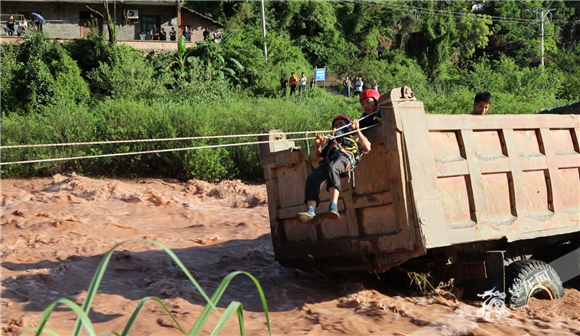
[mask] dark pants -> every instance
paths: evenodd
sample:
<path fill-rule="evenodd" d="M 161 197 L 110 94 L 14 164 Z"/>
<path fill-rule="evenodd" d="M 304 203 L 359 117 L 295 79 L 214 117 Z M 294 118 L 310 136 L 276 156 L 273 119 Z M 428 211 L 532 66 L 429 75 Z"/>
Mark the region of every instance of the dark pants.
<path fill-rule="evenodd" d="M 325 181 L 327 182 L 326 190 L 328 191 L 330 187 L 335 187 L 339 192 L 341 189 L 340 179 L 343 174 L 347 173 L 347 168 L 349 164 L 349 161 L 347 157 L 343 155 L 339 155 L 338 157 L 330 161 L 330 166 L 325 158 L 318 167 L 309 175 L 306 182 L 305 195 L 305 203 L 310 200 L 316 201 L 316 206 L 318 206 L 320 201 L 319 197 L 321 184 Z"/>
<path fill-rule="evenodd" d="M 282 87 L 281 96 L 279 97 L 284 97 L 286 96 L 287 88 L 288 87 L 284 86 Z"/>
<path fill-rule="evenodd" d="M 306 85 L 300 85 L 299 90 L 299 94 L 300 96 L 302 92 L 305 91 L 306 87 Z"/>
<path fill-rule="evenodd" d="M 290 88 L 290 95 L 294 95 L 293 94 L 295 95 L 296 89 L 296 85 L 291 85 Z"/>

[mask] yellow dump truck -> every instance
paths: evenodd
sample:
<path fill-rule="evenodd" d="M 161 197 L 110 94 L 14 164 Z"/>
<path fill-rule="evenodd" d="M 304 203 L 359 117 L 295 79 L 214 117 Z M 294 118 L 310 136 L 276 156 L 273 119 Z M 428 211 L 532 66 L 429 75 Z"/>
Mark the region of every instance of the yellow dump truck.
<path fill-rule="evenodd" d="M 355 187 L 344 178 L 339 202 L 340 220 L 326 220 L 320 225 L 303 224 L 296 219 L 297 212 L 306 210 L 304 199 L 305 181 L 311 171 L 307 148 L 297 147 L 279 131 L 271 131 L 260 138 L 271 142 L 261 144 L 260 152 L 268 194 L 271 233 L 276 260 L 284 266 L 326 273 L 352 271 L 382 272 L 397 266 L 408 268 L 426 268 L 440 279 L 474 279 L 466 282 L 475 285 L 477 291 L 494 289 L 506 293 L 509 306 L 525 305 L 531 297 L 557 298 L 563 295 L 562 283 L 580 274 L 580 115 L 531 114 L 527 115 L 426 115 L 423 103 L 417 100 L 408 87 L 394 89 L 379 99 L 382 124 L 364 132 L 372 143 L 372 151 L 363 157 L 355 170 Z M 323 216 L 329 204 L 329 195 L 323 187 L 318 212 Z M 310 160 L 316 165 L 315 149 Z"/>

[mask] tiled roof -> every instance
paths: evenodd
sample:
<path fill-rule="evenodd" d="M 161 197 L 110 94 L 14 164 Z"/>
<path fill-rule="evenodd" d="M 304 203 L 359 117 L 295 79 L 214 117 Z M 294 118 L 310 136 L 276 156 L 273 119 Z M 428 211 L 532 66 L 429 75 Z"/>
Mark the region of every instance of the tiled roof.
<path fill-rule="evenodd" d="M 181 8 L 183 13 L 184 9 L 185 10 L 190 12 L 191 13 L 201 17 L 210 21 L 222 27 L 224 27 L 224 25 L 214 20 L 213 19 L 202 14 L 189 8 L 182 6 Z"/>
<path fill-rule="evenodd" d="M 115 0 L 108 0 L 111 5 L 115 3 L 122 5 L 124 4 L 129 5 L 176 5 L 179 0 Z M 51 3 L 97 3 L 102 4 L 104 0 L 10 0 L 16 2 L 28 2 Z"/>

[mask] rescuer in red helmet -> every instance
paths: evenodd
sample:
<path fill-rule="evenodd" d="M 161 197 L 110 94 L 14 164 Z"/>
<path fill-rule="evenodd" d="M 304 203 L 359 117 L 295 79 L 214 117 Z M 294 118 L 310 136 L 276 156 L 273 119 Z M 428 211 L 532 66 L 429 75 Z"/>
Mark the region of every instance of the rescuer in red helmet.
<path fill-rule="evenodd" d="M 381 118 L 380 113 L 378 107 L 378 103 L 380 96 L 379 91 L 372 89 L 368 89 L 360 94 L 359 100 L 364 112 L 359 119 L 361 119 L 360 124 L 361 128 L 367 127 L 381 122 Z"/>
<path fill-rule="evenodd" d="M 347 175 L 351 178 L 354 167 L 359 163 L 362 154 L 370 152 L 371 148 L 371 144 L 367 138 L 362 134 L 358 120 L 351 121 L 346 115 L 337 115 L 332 121 L 333 135 L 329 140 L 322 134 L 316 134 L 315 145 L 316 143 L 317 152 L 322 159 L 319 165 L 307 178 L 305 190 L 305 202 L 308 206 L 308 210 L 297 214 L 298 220 L 304 223 L 319 224 L 324 220 L 316 214 L 316 208 L 320 202 L 319 195 L 321 185 L 325 180 L 327 184 L 326 189 L 330 192 L 331 202 L 328 211 L 328 218 L 337 220 L 340 216 L 337 204 L 341 187 L 340 178 Z M 347 134 L 352 131 L 353 133 Z"/>

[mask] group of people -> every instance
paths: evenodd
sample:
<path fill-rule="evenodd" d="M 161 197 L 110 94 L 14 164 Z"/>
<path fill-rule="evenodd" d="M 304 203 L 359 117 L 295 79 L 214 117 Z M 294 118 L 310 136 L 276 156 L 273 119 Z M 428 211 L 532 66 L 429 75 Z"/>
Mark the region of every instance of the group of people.
<path fill-rule="evenodd" d="M 305 202 L 307 206 L 307 211 L 297 213 L 297 218 L 301 223 L 318 225 L 322 223 L 324 219 L 316 214 L 316 209 L 320 202 L 320 191 L 322 183 L 326 182 L 326 189 L 330 194 L 330 203 L 327 218 L 334 220 L 340 219 L 338 201 L 341 189 L 341 177 L 351 176 L 354 169 L 360 161 L 363 154 L 371 152 L 371 144 L 362 131 L 366 128 L 381 123 L 381 117 L 378 104 L 380 95 L 376 89 L 368 89 L 359 93 L 359 99 L 363 112 L 360 118 L 352 121 L 346 116 L 341 114 L 336 116 L 332 122 L 332 132 L 329 137 L 322 134 L 316 134 L 315 138 L 316 152 L 320 160 L 320 164 L 307 178 L 305 189 Z M 488 92 L 480 92 L 475 95 L 472 115 L 485 115 L 489 108 L 492 101 L 492 95 Z"/>
<path fill-rule="evenodd" d="M 167 33 L 163 27 L 157 27 L 153 29 L 148 31 L 141 31 L 139 35 L 139 39 L 143 41 L 146 40 L 167 40 Z M 206 27 L 203 32 L 204 41 L 205 40 L 211 41 L 209 40 L 217 41 L 221 40 L 222 36 L 221 28 L 216 30 L 217 31 L 212 32 Z M 190 26 L 184 26 L 181 35 L 185 37 L 187 41 L 191 41 L 192 33 Z M 169 41 L 176 41 L 177 37 L 177 32 L 173 26 L 169 32 Z"/>
<path fill-rule="evenodd" d="M 204 40 L 209 41 L 213 41 L 218 42 L 220 41 L 222 37 L 222 33 L 221 28 L 218 28 L 218 29 L 214 31 L 210 31 L 208 27 L 205 27 L 203 33 L 202 32 L 203 38 Z M 184 26 L 182 34 L 186 39 L 187 41 L 191 41 L 192 33 L 193 33 L 190 27 L 191 26 Z"/>
<path fill-rule="evenodd" d="M 141 41 L 148 40 L 167 40 L 167 33 L 164 28 L 157 27 L 147 32 L 141 31 L 140 35 L 139 36 Z M 169 31 L 170 40 L 176 41 L 176 32 L 174 28 L 172 27 L 170 33 Z"/>
<path fill-rule="evenodd" d="M 298 86 L 299 91 L 298 92 L 299 96 L 305 91 L 308 83 L 308 79 L 303 71 L 300 78 L 296 77 L 295 73 L 293 71 L 289 79 L 288 79 L 286 74 L 284 74 L 280 81 L 281 87 L 281 98 L 286 96 L 287 92 L 287 87 L 290 86 L 290 94 L 291 96 L 296 94 L 296 87 Z M 310 82 L 310 88 L 314 87 L 315 81 L 313 77 Z M 299 87 L 298 85 L 299 82 Z"/>
<path fill-rule="evenodd" d="M 364 89 L 364 82 L 362 76 L 356 76 L 353 82 L 348 75 L 343 80 L 343 93 L 345 97 L 351 97 L 351 92 L 356 96 L 360 96 Z M 376 80 L 377 79 L 373 79 L 371 87 L 374 91 L 375 89 L 378 93 L 378 84 Z"/>
<path fill-rule="evenodd" d="M 23 15 L 20 21 L 16 22 L 14 15 L 10 15 L 6 22 L 6 26 L 4 27 L 5 33 L 6 31 L 7 36 L 14 36 L 14 34 L 17 34 L 17 36 L 21 36 L 27 29 L 33 28 L 34 27 L 29 27 L 28 23 L 25 17 Z"/>

